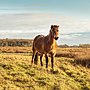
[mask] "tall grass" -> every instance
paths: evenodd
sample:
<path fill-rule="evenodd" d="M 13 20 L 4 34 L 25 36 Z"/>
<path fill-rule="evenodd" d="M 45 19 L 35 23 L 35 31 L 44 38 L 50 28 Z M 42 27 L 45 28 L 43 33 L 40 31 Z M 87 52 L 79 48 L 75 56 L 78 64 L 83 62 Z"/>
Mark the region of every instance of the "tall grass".
<path fill-rule="evenodd" d="M 57 51 L 56 57 L 61 57 L 74 58 L 75 63 L 78 64 L 79 64 L 86 67 L 90 67 L 90 48 L 58 48 Z"/>
<path fill-rule="evenodd" d="M 79 55 L 74 58 L 76 64 L 78 64 L 82 65 L 86 67 L 90 67 L 90 55 Z"/>

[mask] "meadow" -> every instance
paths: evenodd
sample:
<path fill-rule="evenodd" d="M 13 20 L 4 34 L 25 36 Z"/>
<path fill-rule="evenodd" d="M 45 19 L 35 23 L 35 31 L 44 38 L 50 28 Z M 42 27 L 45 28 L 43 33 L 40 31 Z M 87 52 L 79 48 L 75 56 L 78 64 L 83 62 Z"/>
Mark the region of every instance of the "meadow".
<path fill-rule="evenodd" d="M 49 58 L 49 66 L 47 70 L 45 67 L 45 59 L 43 56 L 43 61 L 44 65 L 42 68 L 40 65 L 40 61 L 38 61 L 38 65 L 31 65 L 31 61 L 32 53 L 31 47 L 0 47 L 0 90 L 90 90 L 90 53 L 90 48 L 62 48 L 58 47 L 57 49 L 57 53 L 54 62 L 54 71 L 51 70 L 51 62 Z"/>

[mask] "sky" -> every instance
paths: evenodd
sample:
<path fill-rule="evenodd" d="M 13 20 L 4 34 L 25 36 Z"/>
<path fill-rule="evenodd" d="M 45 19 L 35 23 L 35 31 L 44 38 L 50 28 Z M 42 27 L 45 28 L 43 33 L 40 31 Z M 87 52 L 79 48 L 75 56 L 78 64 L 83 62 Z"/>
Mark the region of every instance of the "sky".
<path fill-rule="evenodd" d="M 50 26 L 53 24 L 58 24 L 60 27 L 60 33 L 59 35 L 60 37 L 58 41 L 58 44 L 62 44 L 77 45 L 82 43 L 82 44 L 86 43 L 90 43 L 90 0 L 0 0 L 0 33 L 0 38 L 32 38 L 32 39 L 38 34 L 43 34 L 47 35 L 50 29 Z"/>

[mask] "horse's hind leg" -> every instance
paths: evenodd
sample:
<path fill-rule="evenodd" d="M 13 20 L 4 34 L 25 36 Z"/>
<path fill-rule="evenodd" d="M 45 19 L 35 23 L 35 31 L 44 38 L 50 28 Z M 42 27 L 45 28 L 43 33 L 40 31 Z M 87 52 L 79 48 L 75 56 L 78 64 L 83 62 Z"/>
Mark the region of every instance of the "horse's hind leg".
<path fill-rule="evenodd" d="M 42 67 L 43 65 L 42 60 L 43 54 L 40 55 L 40 61 Z"/>
<path fill-rule="evenodd" d="M 37 66 L 38 60 L 38 52 L 36 52 L 34 60 L 34 64 L 36 64 Z"/>
<path fill-rule="evenodd" d="M 46 62 L 46 68 L 48 68 L 48 58 L 47 54 L 45 54 Z"/>

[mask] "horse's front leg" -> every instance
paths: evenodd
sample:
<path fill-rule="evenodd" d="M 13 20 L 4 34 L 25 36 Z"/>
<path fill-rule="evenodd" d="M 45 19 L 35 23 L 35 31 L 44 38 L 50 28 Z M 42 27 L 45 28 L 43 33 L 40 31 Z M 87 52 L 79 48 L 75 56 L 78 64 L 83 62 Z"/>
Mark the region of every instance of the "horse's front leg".
<path fill-rule="evenodd" d="M 51 54 L 51 66 L 53 70 L 54 64 L 54 54 Z"/>
<path fill-rule="evenodd" d="M 46 64 L 46 68 L 48 68 L 48 58 L 47 54 L 45 54 Z"/>

